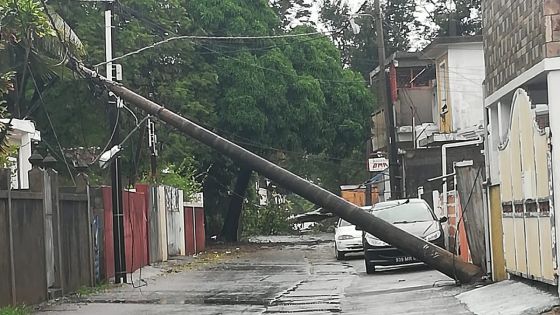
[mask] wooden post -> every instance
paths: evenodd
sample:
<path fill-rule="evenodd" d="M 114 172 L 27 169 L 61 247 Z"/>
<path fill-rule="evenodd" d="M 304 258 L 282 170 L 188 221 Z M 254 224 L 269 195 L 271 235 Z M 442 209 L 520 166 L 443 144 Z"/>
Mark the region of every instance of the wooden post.
<path fill-rule="evenodd" d="M 94 243 L 92 228 L 93 212 L 92 207 L 93 203 L 91 197 L 89 183 L 89 176 L 85 173 L 79 173 L 76 178 L 76 193 L 85 193 L 87 196 L 87 212 L 88 240 L 89 238 L 88 246 L 90 277 L 90 286 L 95 286 L 95 279 L 94 260 L 95 260 L 93 243 Z"/>
<path fill-rule="evenodd" d="M 8 192 L 7 206 L 8 216 L 8 229 L 9 245 L 10 271 L 11 290 L 12 304 L 15 305 L 17 304 L 16 279 L 14 257 L 13 227 L 12 218 L 12 211 L 11 188 L 11 169 L 2 168 L 0 171 L 0 190 L 4 190 Z"/>

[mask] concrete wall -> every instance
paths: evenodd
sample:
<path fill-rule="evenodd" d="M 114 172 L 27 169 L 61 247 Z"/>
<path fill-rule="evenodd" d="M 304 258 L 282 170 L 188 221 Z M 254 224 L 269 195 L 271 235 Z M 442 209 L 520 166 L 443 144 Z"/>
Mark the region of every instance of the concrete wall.
<path fill-rule="evenodd" d="M 184 213 L 183 198 L 183 191 L 173 187 L 166 186 L 164 187 L 165 193 L 164 197 L 165 199 L 167 222 L 167 241 L 168 255 L 172 256 L 181 255 L 185 255 Z"/>
<path fill-rule="evenodd" d="M 482 43 L 472 43 L 468 44 L 458 44 L 449 48 L 448 54 L 449 97 L 450 101 L 452 114 L 451 113 L 453 131 L 460 131 L 475 126 L 483 124 L 483 90 L 482 85 L 484 78 L 484 52 L 482 47 Z"/>

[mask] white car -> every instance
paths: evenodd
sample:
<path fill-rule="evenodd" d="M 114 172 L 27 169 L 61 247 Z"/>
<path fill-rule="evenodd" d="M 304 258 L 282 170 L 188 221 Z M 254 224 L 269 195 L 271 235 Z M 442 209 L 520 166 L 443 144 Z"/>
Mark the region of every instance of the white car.
<path fill-rule="evenodd" d="M 356 230 L 355 225 L 352 224 L 340 218 L 335 228 L 335 254 L 338 261 L 344 259 L 346 253 L 357 252 L 363 252 L 362 231 Z"/>

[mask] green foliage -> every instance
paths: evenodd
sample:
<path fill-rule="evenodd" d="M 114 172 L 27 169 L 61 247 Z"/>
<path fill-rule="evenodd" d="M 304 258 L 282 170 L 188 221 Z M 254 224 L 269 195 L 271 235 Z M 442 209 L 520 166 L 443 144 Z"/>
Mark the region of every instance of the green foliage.
<path fill-rule="evenodd" d="M 288 218 L 291 214 L 290 208 L 287 204 L 277 205 L 260 206 L 250 203 L 246 203 L 242 217 L 243 236 L 245 237 L 255 235 L 279 235 L 288 234 L 292 232 L 291 224 L 289 223 Z"/>
<path fill-rule="evenodd" d="M 3 99 L 4 95 L 8 93 L 9 91 L 13 90 L 14 86 L 12 81 L 15 75 L 15 71 L 8 71 L 8 72 L 0 74 L 0 99 Z"/>
<path fill-rule="evenodd" d="M 3 36 L 9 36 L 9 40 L 15 42 L 31 40 L 31 36 L 36 36 L 40 37 L 47 36 L 53 36 L 56 34 L 44 12 L 41 2 L 34 0 L 0 0 L 0 25 L 2 25 L 2 30 Z"/>
<path fill-rule="evenodd" d="M 183 190 L 183 197 L 185 201 L 190 200 L 197 193 L 201 192 L 202 185 L 195 180 L 196 169 L 192 160 L 187 158 L 185 158 L 182 163 L 178 166 L 170 163 L 162 169 L 161 174 L 157 180 L 157 183 L 178 188 Z"/>
<path fill-rule="evenodd" d="M 143 95 L 207 127 L 265 157 L 328 187 L 334 191 L 341 183 L 363 181 L 352 177 L 364 164 L 343 162 L 358 152 L 362 152 L 368 130 L 368 116 L 374 108 L 373 99 L 361 75 L 342 66 L 340 52 L 326 36 L 267 40 L 191 41 L 183 40 L 173 41 L 120 60 L 124 75 L 123 84 Z M 206 0 L 124 0 L 115 5 L 114 55 L 118 56 L 175 35 L 242 36 L 271 35 L 316 31 L 311 27 L 300 27 L 287 31 L 282 28 L 284 19 L 266 1 Z M 185 189 L 188 195 L 204 186 L 208 231 L 218 231 L 223 217 L 239 165 L 163 125 L 158 123 L 158 140 L 163 144 L 157 161 L 161 169 L 169 166 L 171 173 L 162 175 L 161 182 Z M 38 84 L 62 145 L 66 147 L 104 147 L 113 128 L 105 123 L 106 92 L 95 89 L 84 80 L 69 81 L 39 77 Z M 85 64 L 96 64 L 104 60 L 103 17 L 104 5 L 93 2 L 77 2 L 69 0 L 54 0 L 49 3 L 79 37 L 88 54 L 83 57 Z M 31 117 L 36 120 L 45 140 L 54 144 L 54 136 L 44 110 L 37 110 L 39 99 L 28 82 L 22 109 L 34 108 Z M 134 163 L 133 153 L 140 142 L 146 142 L 135 135 L 128 143 L 122 166 L 131 170 L 137 164 L 141 173 L 146 173 L 149 167 L 145 145 L 141 148 L 142 163 Z M 124 110 L 120 120 L 121 135 L 134 127 L 135 121 Z M 328 164 L 313 163 L 326 160 Z"/>
<path fill-rule="evenodd" d="M 31 309 L 28 307 L 24 305 L 20 305 L 16 306 L 9 306 L 1 307 L 0 310 L 0 315 L 26 315 L 31 314 Z"/>
<path fill-rule="evenodd" d="M 466 36 L 480 34 L 482 29 L 481 18 L 481 0 L 453 0 L 453 6 L 450 6 L 450 2 L 446 0 L 429 1 L 435 7 L 429 16 L 428 22 L 436 25 L 436 28 L 427 27 L 425 28 L 424 37 L 427 39 L 432 39 L 438 36 Z M 456 31 L 455 35 L 451 33 L 451 25 L 454 24 Z"/>
<path fill-rule="evenodd" d="M 109 283 L 103 282 L 92 287 L 86 286 L 81 286 L 76 293 L 79 297 L 84 297 L 102 292 L 107 290 L 112 287 Z"/>
<path fill-rule="evenodd" d="M 378 64 L 377 39 L 375 21 L 376 14 L 372 3 L 365 1 L 358 11 L 359 16 L 353 16 L 355 12 L 351 11 L 346 0 L 327 0 L 321 5 L 320 20 L 333 32 L 332 36 L 335 44 L 341 50 L 343 63 L 361 73 L 364 78 L 368 79 L 369 74 Z M 417 28 L 418 24 L 414 16 L 416 5 L 414 1 L 400 0 L 389 1 L 382 9 L 384 18 L 383 23 L 386 52 L 387 56 L 396 51 L 407 51 L 410 47 L 409 33 Z M 351 18 L 359 27 L 359 31 L 356 35 L 350 26 Z"/>
<path fill-rule="evenodd" d="M 296 23 L 299 24 L 314 25 L 314 21 L 311 21 L 311 17 L 313 13 L 313 2 L 305 0 L 270 0 L 271 5 L 278 15 L 282 20 L 283 27 L 288 28 Z"/>

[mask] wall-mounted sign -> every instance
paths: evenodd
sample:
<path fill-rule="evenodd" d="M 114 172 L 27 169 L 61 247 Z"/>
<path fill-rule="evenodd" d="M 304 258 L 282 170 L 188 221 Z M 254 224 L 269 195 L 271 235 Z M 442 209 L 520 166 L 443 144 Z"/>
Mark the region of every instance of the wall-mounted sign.
<path fill-rule="evenodd" d="M 389 162 L 387 158 L 381 158 L 383 157 L 379 158 L 369 158 L 368 163 L 368 170 L 371 172 L 381 172 L 385 170 L 389 167 Z"/>

